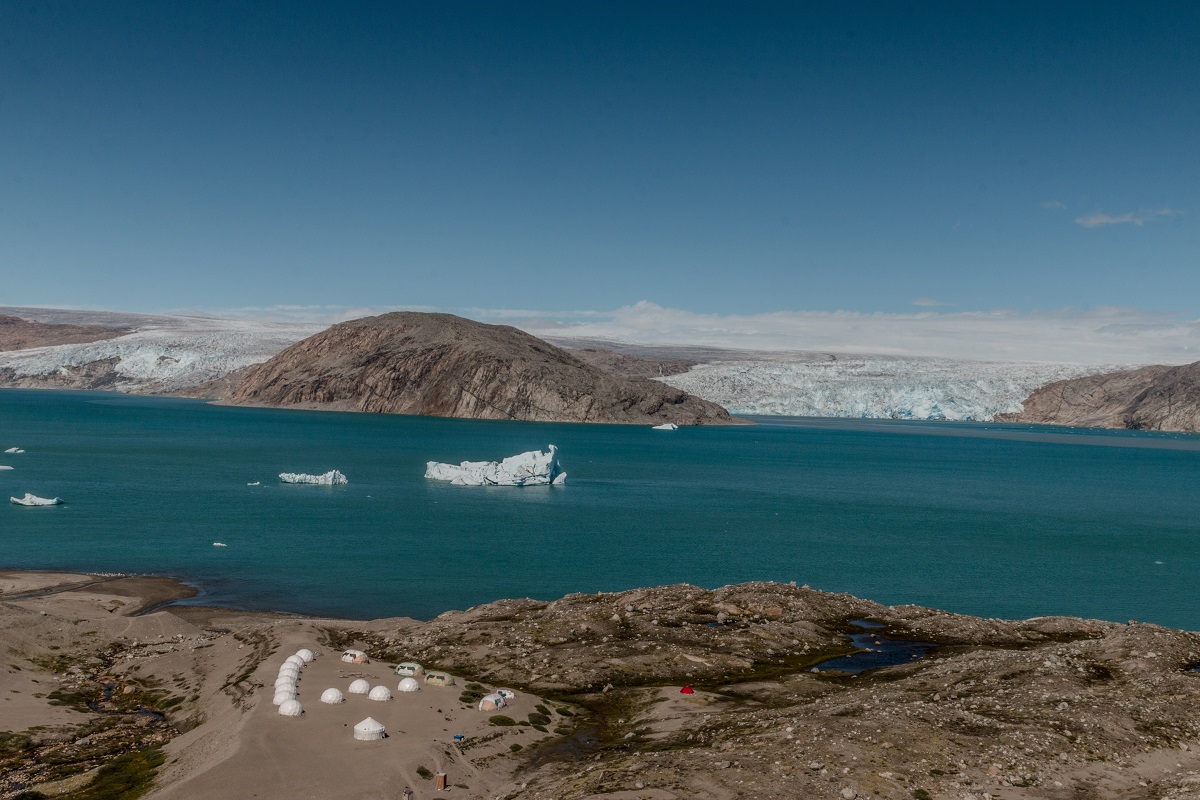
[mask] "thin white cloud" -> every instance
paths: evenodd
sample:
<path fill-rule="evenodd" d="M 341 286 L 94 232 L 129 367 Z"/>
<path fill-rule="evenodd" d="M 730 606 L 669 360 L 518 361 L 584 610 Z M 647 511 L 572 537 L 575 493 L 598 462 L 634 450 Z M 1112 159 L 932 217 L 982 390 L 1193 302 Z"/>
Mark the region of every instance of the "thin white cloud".
<path fill-rule="evenodd" d="M 920 297 L 912 300 L 912 305 L 920 307 L 937 307 L 945 305 L 945 304 L 934 299 L 926 297 Z"/>
<path fill-rule="evenodd" d="M 1063 210 L 1067 208 L 1066 204 L 1058 200 L 1046 200 L 1041 202 L 1041 206 L 1046 209 L 1057 210 Z"/>
<path fill-rule="evenodd" d="M 1085 228 L 1095 228 L 1109 225 L 1130 224 L 1137 226 L 1143 226 L 1146 222 L 1159 217 L 1168 217 L 1180 215 L 1184 212 L 1168 208 L 1143 210 L 1116 215 L 1099 212 L 1076 217 L 1074 222 Z"/>
<path fill-rule="evenodd" d="M 1076 363 L 1187 363 L 1200 359 L 1200 320 L 1123 308 L 1069 309 L 1029 313 L 1003 309 L 985 312 L 944 313 L 925 311 L 908 314 L 843 312 L 787 311 L 748 315 L 699 314 L 643 301 L 592 319 L 546 325 L 532 320 L 518 326 L 536 335 L 607 339 L 634 343 L 691 345 L 754 350 L 823 352 Z"/>
<path fill-rule="evenodd" d="M 526 309 L 446 308 L 411 306 L 355 307 L 336 306 L 243 308 L 207 314 L 213 316 L 330 324 L 349 319 L 400 310 L 441 311 L 491 323 L 509 324 L 537 335 L 556 339 L 599 339 L 640 344 L 661 344 L 772 351 L 812 351 L 829 353 L 940 357 L 985 360 L 1110 364 L 1189 363 L 1200 359 L 1200 320 L 1181 315 L 1111 307 L 1032 312 L 1003 309 L 980 312 L 946 312 L 923 309 L 908 313 L 785 311 L 740 315 L 704 314 L 642 301 L 612 310 L 541 311 Z"/>

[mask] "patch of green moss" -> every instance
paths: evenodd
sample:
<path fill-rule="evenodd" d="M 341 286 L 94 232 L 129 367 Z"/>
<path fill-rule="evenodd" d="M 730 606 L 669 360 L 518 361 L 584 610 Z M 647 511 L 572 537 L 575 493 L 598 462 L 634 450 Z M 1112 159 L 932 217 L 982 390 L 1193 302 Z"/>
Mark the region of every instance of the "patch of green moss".
<path fill-rule="evenodd" d="M 59 796 L 64 800 L 134 800 L 144 794 L 148 789 L 155 773 L 165 760 L 165 755 L 158 746 L 141 751 L 122 755 L 100 768 L 91 784 L 76 792 Z"/>
<path fill-rule="evenodd" d="M 505 715 L 492 715 L 489 719 L 490 724 L 498 726 L 514 726 L 517 724 L 515 720 Z"/>

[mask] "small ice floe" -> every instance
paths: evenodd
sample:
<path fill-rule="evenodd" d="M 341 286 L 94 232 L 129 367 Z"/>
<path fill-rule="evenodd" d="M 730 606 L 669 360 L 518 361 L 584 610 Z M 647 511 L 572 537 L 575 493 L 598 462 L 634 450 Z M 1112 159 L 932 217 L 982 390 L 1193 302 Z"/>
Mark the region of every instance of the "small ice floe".
<path fill-rule="evenodd" d="M 655 430 L 672 431 L 677 430 L 679 426 L 676 424 L 670 422 L 659 425 L 653 426 L 652 429 Z"/>
<path fill-rule="evenodd" d="M 532 451 L 509 457 L 500 462 L 473 462 L 465 461 L 458 465 L 428 461 L 425 478 L 445 481 L 461 486 L 481 486 L 486 485 L 507 486 L 558 485 L 565 483 L 566 475 L 558 461 L 556 445 L 550 444 L 548 453 Z"/>
<path fill-rule="evenodd" d="M 260 486 L 262 482 L 258 481 L 254 481 L 256 482 L 252 482 L 245 484 L 248 486 Z"/>
<path fill-rule="evenodd" d="M 36 496 L 30 493 L 26 493 L 22 498 L 10 497 L 10 501 L 14 504 L 25 506 L 51 506 L 61 504 L 64 502 L 61 498 L 44 498 Z"/>
<path fill-rule="evenodd" d="M 327 485 L 344 485 L 348 483 L 347 477 L 336 469 L 319 475 L 314 475 L 302 473 L 279 473 L 280 482 L 294 484 Z"/>
<path fill-rule="evenodd" d="M 228 546 L 224 543 L 220 542 L 213 542 L 212 545 L 214 547 L 226 547 Z"/>
<path fill-rule="evenodd" d="M 12 466 L 2 465 L 0 465 L 0 470 L 12 470 L 13 468 Z"/>
<path fill-rule="evenodd" d="M 25 453 L 25 450 L 18 447 L 10 447 L 3 452 L 9 454 L 20 454 Z"/>

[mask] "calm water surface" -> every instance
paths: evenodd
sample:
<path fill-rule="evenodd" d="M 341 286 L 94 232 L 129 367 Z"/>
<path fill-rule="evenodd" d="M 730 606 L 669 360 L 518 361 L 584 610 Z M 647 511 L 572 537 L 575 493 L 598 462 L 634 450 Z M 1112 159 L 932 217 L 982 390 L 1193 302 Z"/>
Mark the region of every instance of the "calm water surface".
<path fill-rule="evenodd" d="M 1068 614 L 1200 629 L 1200 493 L 1200 436 L 1087 431 L 1000 425 L 760 418 L 758 426 L 655 431 L 642 427 L 490 422 L 218 407 L 194 401 L 94 393 L 0 390 L 0 448 L 24 446 L 26 454 L 0 456 L 0 494 L 62 496 L 69 505 L 52 508 L 0 507 L 0 567 L 138 572 L 180 576 L 202 587 L 200 602 L 356 617 L 430 615 L 503 597 L 539 597 L 681 582 L 710 587 L 748 580 L 794 581 L 890 603 L 918 603 L 976 615 L 1005 617 Z M 423 480 L 424 462 L 496 459 L 553 442 L 569 475 L 566 487 L 457 488 Z M 279 471 L 320 473 L 336 467 L 351 479 L 344 488 L 280 485 Z"/>

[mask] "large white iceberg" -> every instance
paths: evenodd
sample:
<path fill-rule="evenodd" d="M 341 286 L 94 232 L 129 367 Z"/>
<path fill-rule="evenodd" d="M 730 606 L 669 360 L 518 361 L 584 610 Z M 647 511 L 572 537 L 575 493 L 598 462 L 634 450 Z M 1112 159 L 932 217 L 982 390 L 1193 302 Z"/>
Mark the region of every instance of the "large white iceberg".
<path fill-rule="evenodd" d="M 465 461 L 458 465 L 428 461 L 425 477 L 429 479 L 448 481 L 453 485 L 468 486 L 497 485 L 503 486 L 560 485 L 565 482 L 566 476 L 558 461 L 556 445 L 550 444 L 548 453 L 531 451 L 508 457 L 499 462 L 475 462 Z"/>
<path fill-rule="evenodd" d="M 295 484 L 330 485 L 344 485 L 348 483 L 347 477 L 338 470 L 332 470 L 320 475 L 313 475 L 301 473 L 279 473 L 280 482 Z"/>
<path fill-rule="evenodd" d="M 3 452 L 9 454 L 20 454 L 25 452 L 24 450 L 18 447 L 10 447 Z"/>

